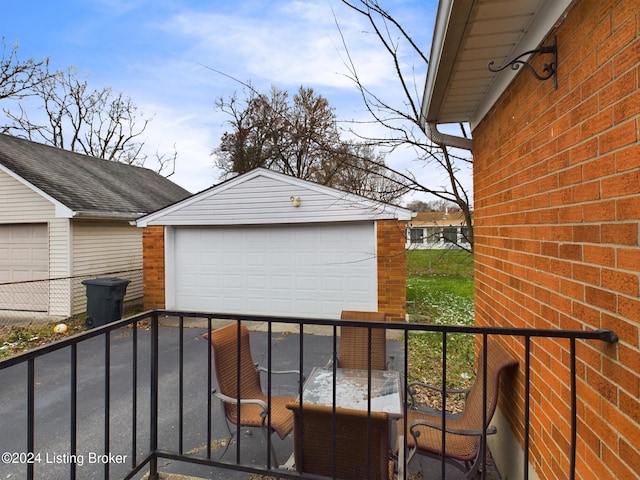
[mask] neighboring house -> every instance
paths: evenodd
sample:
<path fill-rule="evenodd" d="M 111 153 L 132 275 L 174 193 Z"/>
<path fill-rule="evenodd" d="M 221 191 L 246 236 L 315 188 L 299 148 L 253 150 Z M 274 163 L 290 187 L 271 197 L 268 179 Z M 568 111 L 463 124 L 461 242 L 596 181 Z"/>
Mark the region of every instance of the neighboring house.
<path fill-rule="evenodd" d="M 477 325 L 588 330 L 606 328 L 617 332 L 620 343 L 577 342 L 577 453 L 575 478 L 621 479 L 637 478 L 640 467 L 640 287 L 640 142 L 640 2 L 636 0 L 464 0 L 440 0 L 423 104 L 424 129 L 439 143 L 472 149 L 474 161 L 475 312 Z M 567 478 L 571 427 L 569 397 L 570 380 L 569 341 L 534 340 L 531 347 L 530 478 Z M 522 476 L 524 429 L 522 422 L 525 365 L 523 341 L 517 338 L 505 344 L 521 363 L 519 373 L 500 402 L 499 433 L 492 449 L 503 478 L 516 479 Z M 557 75 L 540 81 L 525 67 L 493 73 L 486 68 L 491 60 L 496 68 L 521 54 L 541 46 L 557 46 Z M 469 121 L 473 140 L 455 137 L 436 126 Z M 525 56 L 539 75 L 545 77 L 544 65 L 555 61 L 550 53 Z"/>
<path fill-rule="evenodd" d="M 135 276 L 128 288 L 126 300 L 142 296 L 142 233 L 131 222 L 143 215 L 185 198 L 189 192 L 151 170 L 87 156 L 2 134 L 0 138 L 0 311 L 34 312 L 54 316 L 68 316 L 84 311 L 86 307 L 86 295 L 82 280 L 116 272 L 123 272 Z"/>
<path fill-rule="evenodd" d="M 145 227 L 144 250 L 145 308 L 156 308 L 285 316 L 339 318 L 342 309 L 384 311 L 394 320 L 405 320 L 405 229 L 414 212 L 399 207 L 378 202 L 265 169 L 258 168 L 213 187 L 138 220 L 138 226 Z"/>
<path fill-rule="evenodd" d="M 466 226 L 464 214 L 461 212 L 419 212 L 409 225 L 407 230 L 406 249 L 439 249 L 466 248 L 470 247 L 468 239 L 468 227 Z"/>

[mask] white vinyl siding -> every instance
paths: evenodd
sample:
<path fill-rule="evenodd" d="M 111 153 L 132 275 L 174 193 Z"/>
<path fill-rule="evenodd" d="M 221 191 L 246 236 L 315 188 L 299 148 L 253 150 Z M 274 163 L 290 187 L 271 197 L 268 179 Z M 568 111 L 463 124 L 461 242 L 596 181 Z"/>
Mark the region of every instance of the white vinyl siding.
<path fill-rule="evenodd" d="M 274 176 L 273 172 L 247 173 L 247 180 L 231 180 L 227 183 L 196 195 L 176 206 L 168 208 L 156 218 L 152 218 L 148 225 L 172 225 L 176 226 L 199 225 L 251 225 L 361 221 L 371 221 L 383 218 L 395 218 L 398 208 L 365 199 L 283 175 Z M 300 205 L 296 207 L 292 199 L 300 199 Z"/>
<path fill-rule="evenodd" d="M 1 170 L 0 173 L 0 202 L 3 206 L 0 209 L 0 223 L 31 223 L 47 221 L 55 217 L 55 207 L 52 203 L 41 196 L 28 187 Z"/>
<path fill-rule="evenodd" d="M 72 273 L 70 260 L 71 256 L 71 243 L 70 220 L 66 218 L 51 219 L 49 223 L 50 265 L 50 278 L 55 280 L 50 281 L 50 298 L 49 313 L 53 315 L 68 316 L 72 315 L 72 306 L 71 295 L 72 293 L 70 277 Z"/>
<path fill-rule="evenodd" d="M 132 281 L 127 288 L 125 301 L 142 297 L 142 277 L 139 273 L 142 269 L 142 230 L 125 222 L 105 222 L 74 220 L 72 229 L 73 255 L 73 289 L 73 312 L 77 313 L 86 310 L 86 287 L 80 282 L 87 278 L 93 278 L 110 274 L 114 272 L 133 270 L 137 272 L 134 278 L 125 278 Z"/>

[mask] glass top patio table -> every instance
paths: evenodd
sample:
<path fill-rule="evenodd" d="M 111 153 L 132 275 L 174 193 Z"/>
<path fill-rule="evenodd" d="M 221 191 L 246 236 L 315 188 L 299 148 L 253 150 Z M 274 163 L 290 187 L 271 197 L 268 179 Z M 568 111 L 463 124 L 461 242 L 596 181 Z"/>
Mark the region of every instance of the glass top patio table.
<path fill-rule="evenodd" d="M 391 418 L 401 417 L 403 412 L 401 389 L 401 378 L 399 372 L 390 370 L 371 370 L 371 411 L 387 412 Z M 335 401 L 337 407 L 364 410 L 368 410 L 368 370 L 341 369 L 336 368 Z M 316 367 L 312 371 L 303 388 L 303 402 L 313 404 L 329 406 L 333 405 L 333 369 Z"/>

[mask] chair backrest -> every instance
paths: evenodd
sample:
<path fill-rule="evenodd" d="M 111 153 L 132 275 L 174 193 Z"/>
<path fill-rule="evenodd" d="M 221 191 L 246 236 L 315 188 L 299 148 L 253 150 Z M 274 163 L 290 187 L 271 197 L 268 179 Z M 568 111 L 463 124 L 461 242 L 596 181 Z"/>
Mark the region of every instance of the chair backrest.
<path fill-rule="evenodd" d="M 340 326 L 340 343 L 338 357 L 338 368 L 369 369 L 369 328 L 364 327 Z M 385 370 L 387 361 L 386 356 L 386 330 L 382 328 L 371 328 L 371 368 L 375 370 Z M 386 314 L 382 312 L 350 311 L 345 309 L 341 314 L 341 320 L 360 321 L 364 323 L 373 321 L 382 322 L 386 321 Z"/>
<path fill-rule="evenodd" d="M 253 360 L 251 353 L 249 330 L 243 325 L 234 323 L 212 331 L 210 338 L 207 333 L 203 336 L 209 339 L 212 345 L 216 376 L 221 393 L 233 398 L 257 398 L 261 398 L 263 394 L 261 389 L 259 373 Z M 240 381 L 240 389 L 238 394 L 238 377 Z"/>
<path fill-rule="evenodd" d="M 487 348 L 487 373 L 486 392 L 487 396 L 486 405 L 486 423 L 484 429 L 488 426 L 492 418 L 496 408 L 498 399 L 500 377 L 502 372 L 507 369 L 517 366 L 518 362 L 496 341 L 488 341 L 485 347 L 480 350 L 478 361 L 478 367 L 476 378 L 467 398 L 462 416 L 462 421 L 466 424 L 464 428 L 477 429 L 481 429 L 482 425 L 483 415 L 482 410 L 483 406 L 484 360 L 484 349 Z"/>
<path fill-rule="evenodd" d="M 332 407 L 304 403 L 301 409 L 300 402 L 293 402 L 286 405 L 294 413 L 294 456 L 296 469 L 300 472 L 310 473 L 343 479 L 366 478 L 376 480 L 388 480 L 390 475 L 390 422 L 387 414 L 382 412 L 371 412 L 369 417 L 366 411 L 336 407 L 335 414 Z"/>

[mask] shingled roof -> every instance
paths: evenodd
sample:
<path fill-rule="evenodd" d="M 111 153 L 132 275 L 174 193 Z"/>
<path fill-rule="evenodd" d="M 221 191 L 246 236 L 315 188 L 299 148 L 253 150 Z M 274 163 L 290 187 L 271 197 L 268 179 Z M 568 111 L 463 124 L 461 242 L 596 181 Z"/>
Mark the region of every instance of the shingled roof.
<path fill-rule="evenodd" d="M 108 217 L 125 217 L 136 218 L 140 215 L 150 213 L 190 196 L 190 192 L 155 172 L 149 169 L 96 158 L 0 133 L 0 169 L 11 172 L 22 181 L 47 195 L 72 211 L 74 216 L 81 215 Z"/>

